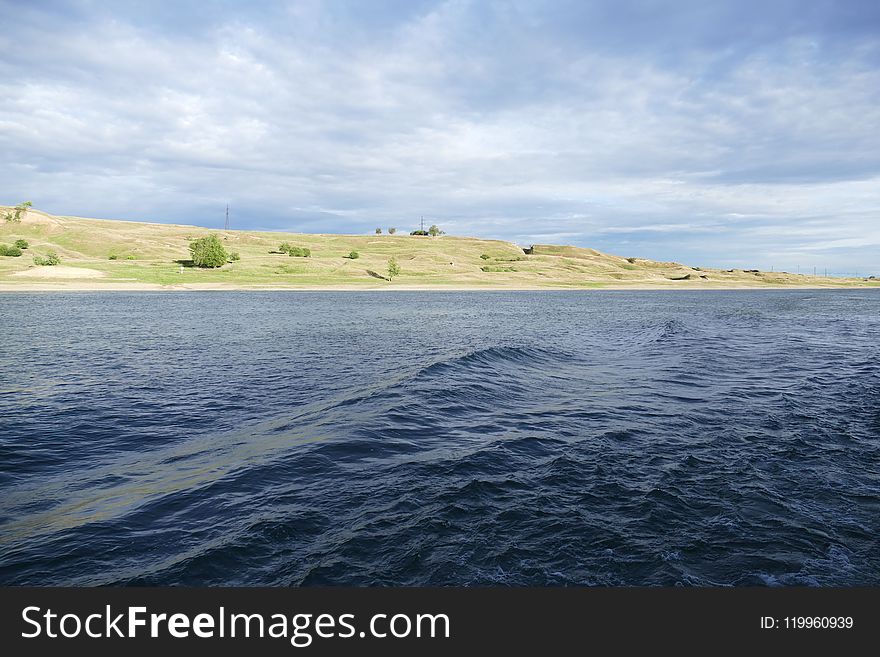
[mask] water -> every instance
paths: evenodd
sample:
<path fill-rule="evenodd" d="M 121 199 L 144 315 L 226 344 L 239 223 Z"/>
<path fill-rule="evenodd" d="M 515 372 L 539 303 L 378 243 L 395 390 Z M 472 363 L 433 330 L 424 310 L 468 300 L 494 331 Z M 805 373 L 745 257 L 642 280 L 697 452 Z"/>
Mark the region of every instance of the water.
<path fill-rule="evenodd" d="M 109 585 L 835 585 L 880 584 L 880 293 L 864 291 L 393 293 L 150 293 L 0 295 L 0 584 Z"/>

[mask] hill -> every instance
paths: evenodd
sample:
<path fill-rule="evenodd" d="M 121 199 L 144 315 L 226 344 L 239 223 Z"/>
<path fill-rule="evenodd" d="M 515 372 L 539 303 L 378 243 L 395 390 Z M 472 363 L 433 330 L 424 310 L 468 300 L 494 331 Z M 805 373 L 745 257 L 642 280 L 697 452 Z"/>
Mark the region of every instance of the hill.
<path fill-rule="evenodd" d="M 880 285 L 878 280 L 828 278 L 752 270 L 723 270 L 691 267 L 677 263 L 617 256 L 572 246 L 534 245 L 526 250 L 510 242 L 450 236 L 304 234 L 210 229 L 194 226 L 54 216 L 30 208 L 19 223 L 0 221 L 0 244 L 10 245 L 20 238 L 30 243 L 21 257 L 0 257 L 0 291 L 87 289 L 432 289 L 645 288 L 695 289 L 740 287 L 759 288 L 799 286 L 824 287 L 868 287 Z M 241 259 L 217 269 L 200 269 L 190 265 L 189 240 L 216 233 L 228 250 L 239 253 Z M 277 251 L 282 242 L 310 249 L 311 257 L 292 257 Z M 58 253 L 63 263 L 58 266 L 36 266 L 33 258 Z M 389 257 L 397 259 L 402 273 L 391 282 L 384 280 Z M 359 251 L 357 260 L 348 258 L 350 251 Z"/>

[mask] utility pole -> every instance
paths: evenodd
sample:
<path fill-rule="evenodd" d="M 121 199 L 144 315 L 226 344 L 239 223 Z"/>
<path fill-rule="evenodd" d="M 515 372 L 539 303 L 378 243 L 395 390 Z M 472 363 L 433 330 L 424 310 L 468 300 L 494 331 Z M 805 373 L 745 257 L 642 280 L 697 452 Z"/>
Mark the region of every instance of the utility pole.
<path fill-rule="evenodd" d="M 420 228 L 423 233 L 424 230 L 424 219 L 423 214 L 420 218 Z"/>
<path fill-rule="evenodd" d="M 229 225 L 229 204 L 227 203 L 226 207 L 225 224 L 224 229 L 228 231 L 230 226 Z"/>

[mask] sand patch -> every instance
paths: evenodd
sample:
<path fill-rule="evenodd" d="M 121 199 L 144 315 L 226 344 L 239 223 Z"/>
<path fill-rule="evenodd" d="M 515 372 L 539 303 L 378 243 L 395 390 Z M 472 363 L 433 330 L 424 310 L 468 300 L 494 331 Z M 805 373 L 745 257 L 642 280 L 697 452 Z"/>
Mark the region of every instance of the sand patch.
<path fill-rule="evenodd" d="M 47 279 L 89 279 L 102 278 L 107 275 L 99 270 L 59 265 L 54 266 L 40 266 L 14 273 L 13 276 L 20 277 Z"/>

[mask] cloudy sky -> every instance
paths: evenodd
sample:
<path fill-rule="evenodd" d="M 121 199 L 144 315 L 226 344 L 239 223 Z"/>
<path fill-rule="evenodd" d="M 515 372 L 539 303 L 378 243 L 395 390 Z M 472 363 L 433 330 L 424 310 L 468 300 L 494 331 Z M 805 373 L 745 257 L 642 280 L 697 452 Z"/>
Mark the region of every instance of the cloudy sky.
<path fill-rule="evenodd" d="M 531 242 L 579 244 L 615 253 L 709 265 L 867 272 L 880 270 L 880 3 L 875 0 L 588 1 L 303 1 L 283 3 L 209 2 L 0 2 L 0 204 L 29 199 L 49 213 L 222 226 L 225 204 L 231 202 L 233 227 L 318 232 L 365 232 L 379 225 L 411 230 L 422 215 L 453 233 Z"/>

